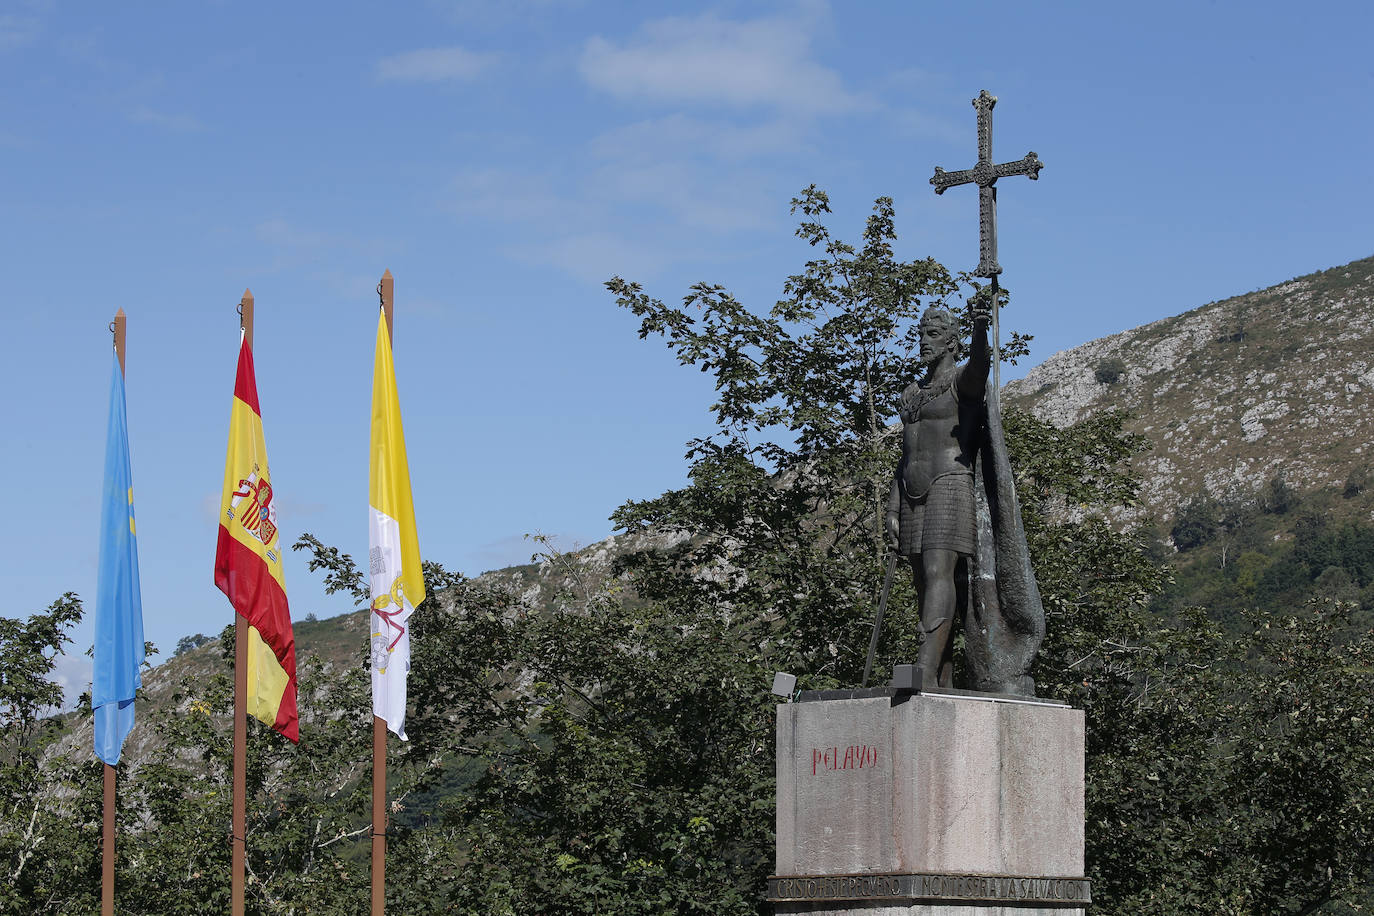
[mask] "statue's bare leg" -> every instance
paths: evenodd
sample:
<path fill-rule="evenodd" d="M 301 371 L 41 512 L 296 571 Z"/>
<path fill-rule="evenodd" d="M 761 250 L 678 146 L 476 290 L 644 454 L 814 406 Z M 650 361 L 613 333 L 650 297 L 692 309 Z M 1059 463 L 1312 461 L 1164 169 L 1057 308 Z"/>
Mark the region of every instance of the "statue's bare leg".
<path fill-rule="evenodd" d="M 918 594 L 921 622 L 924 637 L 918 656 L 918 664 L 922 668 L 923 687 L 952 687 L 953 628 L 957 594 L 955 573 L 959 558 L 958 552 L 947 549 L 929 549 L 911 558 Z"/>

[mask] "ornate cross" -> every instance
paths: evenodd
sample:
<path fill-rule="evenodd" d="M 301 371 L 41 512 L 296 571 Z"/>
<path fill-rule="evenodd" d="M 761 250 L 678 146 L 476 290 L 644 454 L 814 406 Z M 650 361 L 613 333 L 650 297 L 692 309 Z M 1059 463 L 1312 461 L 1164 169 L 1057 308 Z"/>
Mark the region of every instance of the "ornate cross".
<path fill-rule="evenodd" d="M 1033 151 L 1017 162 L 994 165 L 992 161 L 992 110 L 998 99 L 982 90 L 972 103 L 977 112 L 979 156 L 977 164 L 971 169 L 949 172 L 937 167 L 930 181 L 938 195 L 951 187 L 974 182 L 979 186 L 980 222 L 980 262 L 974 274 L 981 277 L 994 278 L 1003 270 L 997 260 L 996 217 L 996 196 L 995 183 L 998 178 L 1025 174 L 1033 180 L 1038 179 L 1038 172 L 1044 166 Z"/>

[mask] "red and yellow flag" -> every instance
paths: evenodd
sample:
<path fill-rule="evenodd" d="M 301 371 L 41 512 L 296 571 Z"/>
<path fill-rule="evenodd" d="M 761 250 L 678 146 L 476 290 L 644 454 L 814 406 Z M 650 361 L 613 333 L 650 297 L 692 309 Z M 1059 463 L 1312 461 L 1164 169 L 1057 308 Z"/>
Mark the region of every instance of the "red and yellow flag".
<path fill-rule="evenodd" d="M 246 341 L 240 346 L 221 506 L 215 567 L 215 582 L 249 623 L 247 678 L 247 711 L 294 742 L 299 741 L 295 648 L 285 588 L 276 511 L 261 418 L 251 350 Z"/>

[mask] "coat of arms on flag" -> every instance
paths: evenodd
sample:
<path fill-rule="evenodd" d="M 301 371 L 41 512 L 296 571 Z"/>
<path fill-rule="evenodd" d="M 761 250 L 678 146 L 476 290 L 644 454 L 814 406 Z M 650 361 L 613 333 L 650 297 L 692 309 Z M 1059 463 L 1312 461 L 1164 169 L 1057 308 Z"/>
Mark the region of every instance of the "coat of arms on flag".
<path fill-rule="evenodd" d="M 259 477 L 259 469 L 256 465 L 247 478 L 240 479 L 231 497 L 231 512 L 251 535 L 265 546 L 271 546 L 277 535 L 276 508 L 272 504 L 272 487 L 266 477 Z"/>

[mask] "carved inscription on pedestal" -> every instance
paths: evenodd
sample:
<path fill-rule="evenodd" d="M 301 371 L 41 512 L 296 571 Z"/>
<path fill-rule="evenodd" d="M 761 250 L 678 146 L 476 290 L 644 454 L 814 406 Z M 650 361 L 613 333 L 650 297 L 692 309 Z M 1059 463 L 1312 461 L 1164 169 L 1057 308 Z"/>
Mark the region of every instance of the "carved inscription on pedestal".
<path fill-rule="evenodd" d="M 1090 879 L 1069 877 L 1030 877 L 1002 875 L 916 874 L 868 874 L 863 875 L 813 876 L 773 876 L 768 879 L 768 900 L 772 902 L 815 901 L 821 902 L 881 899 L 905 903 L 949 901 L 992 903 L 1046 904 L 1073 907 L 1086 906 L 1091 903 Z"/>
<path fill-rule="evenodd" d="M 872 745 L 851 745 L 842 747 L 811 748 L 811 775 L 816 776 L 830 771 L 864 769 L 876 767 L 879 761 L 879 748 Z"/>

